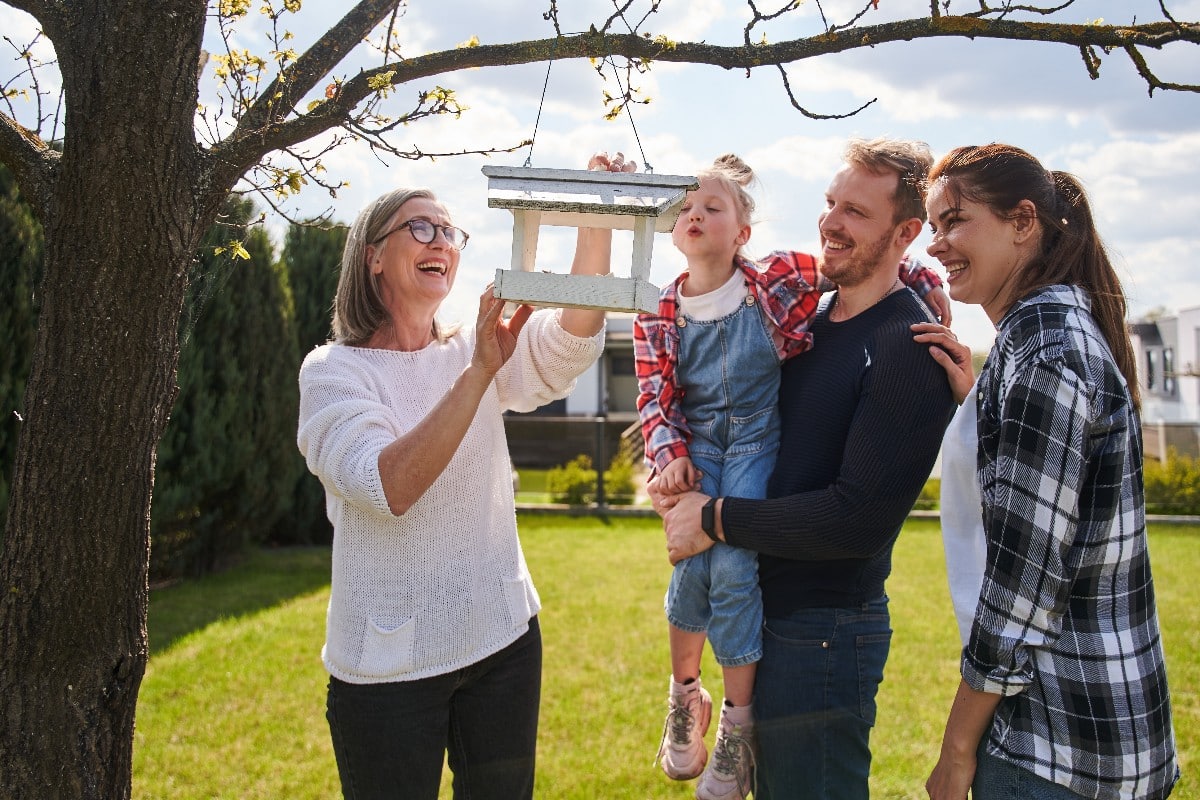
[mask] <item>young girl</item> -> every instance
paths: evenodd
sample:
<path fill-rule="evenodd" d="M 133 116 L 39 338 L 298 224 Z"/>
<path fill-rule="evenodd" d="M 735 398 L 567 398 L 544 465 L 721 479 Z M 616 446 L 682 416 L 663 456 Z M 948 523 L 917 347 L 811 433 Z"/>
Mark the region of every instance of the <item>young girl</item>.
<path fill-rule="evenodd" d="M 808 327 L 823 292 L 836 288 L 818 274 L 816 258 L 799 252 L 775 252 L 760 262 L 749 261 L 741 252 L 750 237 L 754 201 L 745 189 L 755 175 L 737 156 L 724 155 L 699 174 L 699 188 L 688 195 L 671 237 L 687 261 L 687 270 L 662 291 L 658 313 L 639 315 L 634 329 L 640 412 L 648 459 L 663 491 L 677 493 L 698 488 L 708 496 L 764 497 L 779 443 L 778 391 L 780 363 L 812 346 Z M 757 662 L 761 657 L 762 610 L 755 553 L 719 542 L 712 548 L 676 565 L 665 601 L 669 624 L 672 673 L 667 717 L 658 756 L 668 777 L 683 781 L 701 775 L 696 798 L 745 798 L 753 764 L 751 703 Z M 724 673 L 725 696 L 711 762 L 702 741 L 710 723 L 712 702 L 699 680 L 700 659 L 706 637 Z M 912 271 L 905 258 L 893 289 L 906 282 L 925 294 L 948 322 L 948 306 L 936 275 L 918 264 Z M 705 530 L 713 536 L 707 515 Z"/>

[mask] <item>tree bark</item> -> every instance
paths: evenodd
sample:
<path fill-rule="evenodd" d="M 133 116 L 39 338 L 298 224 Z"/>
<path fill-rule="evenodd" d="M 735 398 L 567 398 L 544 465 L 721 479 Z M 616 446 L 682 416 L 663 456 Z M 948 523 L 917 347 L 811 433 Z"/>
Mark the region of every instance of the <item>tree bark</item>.
<path fill-rule="evenodd" d="M 205 6 L 192 0 L 154 2 L 89 0 L 73 3 L 60 30 L 52 31 L 68 100 L 64 149 L 43 219 L 46 244 L 41 316 L 25 403 L 25 421 L 14 469 L 12 498 L 0 576 L 0 784 L 12 798 L 127 798 L 130 794 L 134 712 L 147 658 L 149 511 L 155 449 L 174 400 L 178 325 L 188 261 L 216 205 L 202 194 L 200 159 L 193 133 L 199 53 Z"/>

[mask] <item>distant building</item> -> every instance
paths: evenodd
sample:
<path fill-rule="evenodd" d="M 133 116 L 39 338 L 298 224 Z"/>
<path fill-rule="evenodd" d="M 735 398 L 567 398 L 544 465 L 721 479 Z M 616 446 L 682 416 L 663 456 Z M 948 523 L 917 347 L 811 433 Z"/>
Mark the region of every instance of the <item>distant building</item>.
<path fill-rule="evenodd" d="M 641 438 L 636 405 L 638 390 L 634 366 L 632 313 L 610 312 L 606 318 L 606 340 L 603 356 L 580 377 L 574 390 L 569 396 L 528 413 L 511 413 L 506 415 L 506 431 L 513 461 L 518 467 L 545 468 L 561 465 L 584 453 L 606 466 L 618 451 L 623 437 L 638 448 L 639 459 Z"/>
<path fill-rule="evenodd" d="M 513 459 L 516 466 L 544 468 L 563 464 L 583 452 L 607 465 L 623 441 L 641 448 L 636 402 L 638 392 L 633 353 L 633 313 L 609 313 L 604 356 L 579 378 L 573 394 L 530 413 L 506 415 L 506 427 Z M 1192 307 L 1168 317 L 1131 322 L 1130 329 L 1142 398 L 1142 414 L 1145 457 L 1162 460 L 1171 446 L 1184 455 L 1200 458 L 1200 307 Z M 934 477 L 941 473 L 935 466 Z"/>
<path fill-rule="evenodd" d="M 1130 333 L 1137 362 L 1138 380 L 1142 396 L 1142 416 L 1145 454 L 1146 458 L 1165 459 L 1168 448 L 1173 447 L 1186 456 L 1200 456 L 1200 306 L 1180 311 L 1177 315 L 1130 323 Z"/>

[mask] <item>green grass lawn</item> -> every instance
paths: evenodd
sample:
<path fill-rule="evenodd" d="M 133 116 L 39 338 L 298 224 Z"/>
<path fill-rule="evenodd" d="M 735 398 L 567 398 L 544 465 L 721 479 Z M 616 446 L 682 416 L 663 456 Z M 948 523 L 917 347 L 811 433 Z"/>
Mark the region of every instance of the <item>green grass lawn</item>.
<path fill-rule="evenodd" d="M 141 799 L 260 798 L 297 800 L 341 797 L 324 714 L 325 673 L 319 659 L 328 593 L 328 549 L 255 551 L 239 566 L 224 574 L 153 591 L 149 623 L 151 658 L 140 696 L 134 748 L 134 796 Z M 538 798 L 689 798 L 695 782 L 671 783 L 652 763 L 661 733 L 668 677 L 668 655 L 661 599 L 670 572 L 657 520 L 523 516 L 520 522 L 527 558 L 542 597 L 545 656 L 537 790 Z M 935 758 L 943 724 L 957 680 L 957 638 L 947 595 L 937 522 L 910 521 L 897 546 L 890 586 L 895 636 L 879 700 L 879 722 L 873 736 L 872 798 L 924 798 L 923 782 Z M 1200 769 L 1200 636 L 1200 528 L 1152 528 L 1151 544 L 1184 776 L 1172 798 L 1200 798 L 1192 768 Z M 715 699 L 721 696 L 718 668 L 706 655 L 705 680 Z"/>

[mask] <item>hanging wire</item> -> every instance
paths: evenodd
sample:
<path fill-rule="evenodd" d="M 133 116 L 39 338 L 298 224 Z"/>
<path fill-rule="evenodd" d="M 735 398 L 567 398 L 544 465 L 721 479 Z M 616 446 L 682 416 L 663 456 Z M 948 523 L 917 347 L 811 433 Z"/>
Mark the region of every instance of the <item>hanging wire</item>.
<path fill-rule="evenodd" d="M 610 59 L 609 63 L 611 64 L 618 87 L 625 98 L 624 109 L 629 121 L 642 158 L 646 173 L 653 173 L 654 169 L 648 160 L 630 109 L 630 105 L 629 94 L 621 82 L 619 72 L 615 64 Z"/>
<path fill-rule="evenodd" d="M 630 107 L 627 90 L 622 83 L 616 64 L 612 62 L 611 57 L 604 58 L 612 67 L 617 85 L 622 95 L 627 98 L 624 104 L 624 110 L 630 123 L 646 172 L 653 174 L 654 170 L 647 157 L 638 132 Z M 528 169 L 532 164 L 532 155 L 546 98 L 551 70 L 556 56 L 560 37 L 556 37 L 554 49 L 548 62 L 542 91 L 528 153 L 523 166 Z"/>
<path fill-rule="evenodd" d="M 538 130 L 540 123 L 540 119 L 545 101 L 550 73 L 553 62 L 552 57 L 547 66 L 546 74 L 533 132 L 530 141 L 530 148 L 523 166 L 527 168 L 531 167 L 532 159 L 532 154 Z"/>

